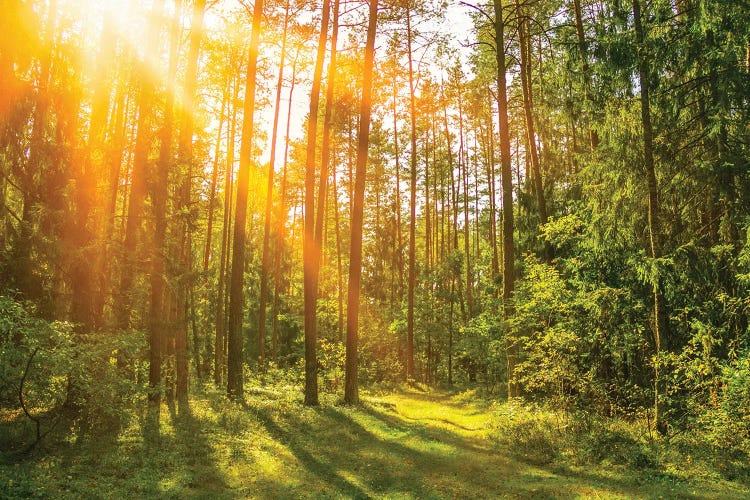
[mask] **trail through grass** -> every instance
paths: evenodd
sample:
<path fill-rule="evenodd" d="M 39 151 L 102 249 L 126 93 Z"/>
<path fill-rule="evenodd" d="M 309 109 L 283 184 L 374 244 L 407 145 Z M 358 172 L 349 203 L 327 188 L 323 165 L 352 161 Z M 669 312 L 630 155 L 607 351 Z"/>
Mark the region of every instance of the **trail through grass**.
<path fill-rule="evenodd" d="M 750 496 L 750 490 L 734 482 L 690 479 L 614 466 L 534 463 L 500 444 L 493 408 L 473 398 L 436 392 L 404 391 L 388 395 L 365 397 L 361 407 L 344 407 L 332 396 L 324 397 L 321 407 L 309 408 L 301 405 L 296 388 L 272 390 L 258 390 L 250 395 L 244 405 L 236 405 L 215 394 L 190 401 L 190 408 L 162 412 L 159 430 L 146 414 L 137 416 L 116 440 L 88 439 L 40 450 L 21 462 L 0 465 L 0 497 L 127 498 L 382 498 L 392 499 L 443 498 L 569 498 L 574 497 L 615 498 L 741 498 Z"/>

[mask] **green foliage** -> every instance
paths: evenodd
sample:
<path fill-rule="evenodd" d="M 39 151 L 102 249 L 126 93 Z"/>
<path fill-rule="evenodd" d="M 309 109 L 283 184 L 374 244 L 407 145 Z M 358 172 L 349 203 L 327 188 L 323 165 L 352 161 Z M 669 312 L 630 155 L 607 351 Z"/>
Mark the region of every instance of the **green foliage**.
<path fill-rule="evenodd" d="M 561 448 L 559 428 L 554 416 L 550 413 L 541 411 L 538 406 L 525 404 L 519 400 L 500 405 L 495 405 L 491 408 L 494 412 L 491 424 L 495 430 L 494 437 L 498 444 L 508 448 L 516 454 L 536 464 L 547 464 L 551 462 L 559 455 Z"/>
<path fill-rule="evenodd" d="M 506 375 L 505 358 L 505 343 L 501 321 L 495 313 L 485 312 L 471 319 L 467 325 L 461 327 L 456 349 L 455 358 L 457 367 L 470 374 L 473 372 L 485 375 L 485 380 L 490 390 L 495 391 L 497 381 L 504 379 Z"/>
<path fill-rule="evenodd" d="M 110 431 L 121 424 L 124 409 L 142 395 L 142 388 L 130 379 L 118 366 L 117 359 L 135 359 L 138 351 L 142 349 L 141 334 L 105 335 L 101 333 L 83 335 L 76 333 L 71 324 L 62 322 L 51 322 L 35 317 L 33 308 L 10 297 L 0 295 L 0 410 L 19 417 L 7 422 L 11 441 L 2 447 L 9 451 L 17 451 L 24 441 L 27 445 L 42 437 L 55 427 L 62 417 L 70 418 L 81 433 Z M 16 434 L 34 428 L 38 422 L 39 435 L 21 437 Z"/>
<path fill-rule="evenodd" d="M 734 362 L 720 367 L 719 381 L 714 385 L 709 403 L 700 406 L 694 424 L 690 426 L 699 438 L 722 457 L 730 461 L 735 461 L 746 475 L 750 474 L 750 469 L 747 464 L 750 459 L 750 356 L 746 352 Z"/>
<path fill-rule="evenodd" d="M 393 388 L 402 380 L 405 369 L 403 365 L 403 358 L 400 351 L 400 340 L 399 329 L 405 334 L 405 325 L 403 321 L 386 324 L 384 311 L 379 308 L 367 308 L 361 311 L 359 332 L 360 338 L 358 351 L 359 361 L 359 375 L 361 382 L 375 388 Z"/>
<path fill-rule="evenodd" d="M 565 411 L 588 409 L 603 414 L 629 412 L 646 401 L 637 399 L 643 396 L 637 388 L 638 380 L 633 361 L 644 358 L 647 346 L 638 332 L 638 311 L 642 309 L 627 291 L 602 286 L 595 288 L 579 279 L 585 270 L 577 264 L 577 272 L 566 279 L 556 267 L 539 261 L 530 255 L 525 258 L 526 274 L 518 286 L 516 298 L 516 315 L 506 323 L 515 340 L 521 344 L 522 360 L 517 367 L 517 378 L 529 393 L 549 400 L 556 407 Z"/>
<path fill-rule="evenodd" d="M 337 340 L 332 340 L 324 338 L 318 338 L 318 366 L 323 384 L 323 389 L 329 392 L 336 392 L 343 387 L 344 376 L 345 346 Z"/>

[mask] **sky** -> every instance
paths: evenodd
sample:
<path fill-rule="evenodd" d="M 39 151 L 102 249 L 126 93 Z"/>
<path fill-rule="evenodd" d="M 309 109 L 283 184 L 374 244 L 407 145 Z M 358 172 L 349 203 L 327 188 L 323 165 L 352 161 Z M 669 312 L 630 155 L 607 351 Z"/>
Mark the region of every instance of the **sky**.
<path fill-rule="evenodd" d="M 472 35 L 473 26 L 469 13 L 469 8 L 461 4 L 459 0 L 452 0 L 449 5 L 446 12 L 446 22 L 433 28 L 447 34 L 456 47 L 468 41 Z M 305 118 L 309 110 L 309 103 L 310 81 L 299 82 L 294 90 L 290 132 L 290 136 L 293 141 L 299 139 L 304 135 L 305 127 Z M 277 153 L 275 165 L 277 170 L 283 165 L 283 160 L 286 123 L 286 109 L 289 91 L 288 86 L 282 93 L 282 111 L 279 122 Z M 270 139 L 272 131 L 273 115 L 273 109 L 270 105 L 260 113 L 259 124 L 266 132 L 266 136 Z M 270 156 L 270 143 L 259 160 L 259 164 L 268 164 Z M 375 71 L 378 71 L 379 55 L 384 54 L 382 49 L 379 54 L 376 47 L 375 64 Z M 469 75 L 468 60 L 461 60 L 465 67 L 464 72 Z M 340 35 L 338 47 L 342 48 L 345 42 Z M 433 64 L 433 71 L 437 72 L 437 66 Z M 458 51 L 465 57 L 466 51 Z M 430 60 L 426 57 L 425 62 L 431 64 Z M 287 69 L 287 75 L 292 70 Z M 384 48 L 381 42 L 379 47 Z M 430 29 L 428 26 L 423 29 Z M 320 91 L 325 92 L 324 88 Z"/>

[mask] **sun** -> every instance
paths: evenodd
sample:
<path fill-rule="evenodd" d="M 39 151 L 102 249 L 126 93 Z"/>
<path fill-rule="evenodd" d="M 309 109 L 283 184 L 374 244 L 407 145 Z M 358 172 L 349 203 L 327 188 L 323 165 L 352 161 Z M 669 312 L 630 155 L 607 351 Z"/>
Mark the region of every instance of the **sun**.
<path fill-rule="evenodd" d="M 126 52 L 146 64 L 146 71 L 152 74 L 155 79 L 166 78 L 166 71 L 159 52 L 146 53 L 146 41 L 149 22 L 157 11 L 156 23 L 163 30 L 168 18 L 174 15 L 179 2 L 158 0 L 154 2 L 143 0 L 57 0 L 58 18 L 70 25 L 71 29 L 79 33 L 86 64 L 91 68 L 105 46 L 115 46 L 117 52 Z M 158 10 L 153 7 L 159 5 Z"/>

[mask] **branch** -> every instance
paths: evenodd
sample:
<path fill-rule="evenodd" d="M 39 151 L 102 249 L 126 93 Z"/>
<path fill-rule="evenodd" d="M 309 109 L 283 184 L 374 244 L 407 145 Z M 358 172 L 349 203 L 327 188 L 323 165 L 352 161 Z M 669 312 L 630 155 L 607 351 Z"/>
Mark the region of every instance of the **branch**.
<path fill-rule="evenodd" d="M 459 3 L 474 10 L 478 12 L 482 15 L 492 24 L 495 22 L 494 17 L 491 16 L 486 12 L 478 6 L 470 4 L 469 3 L 464 1 L 460 1 Z"/>
<path fill-rule="evenodd" d="M 19 401 L 26 416 L 36 424 L 36 441 L 31 445 L 29 449 L 33 448 L 41 440 L 40 427 L 40 420 L 32 416 L 26 406 L 23 395 L 23 387 L 26 379 L 33 359 L 38 351 L 38 348 L 35 348 L 28 360 L 20 383 L 18 393 Z"/>

